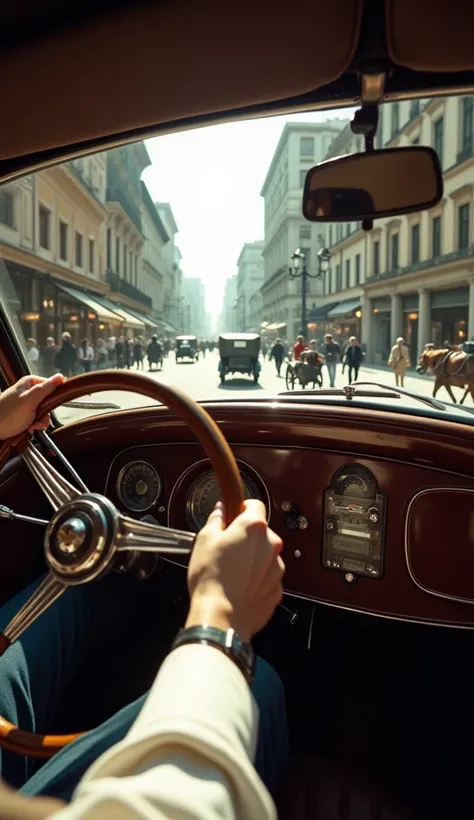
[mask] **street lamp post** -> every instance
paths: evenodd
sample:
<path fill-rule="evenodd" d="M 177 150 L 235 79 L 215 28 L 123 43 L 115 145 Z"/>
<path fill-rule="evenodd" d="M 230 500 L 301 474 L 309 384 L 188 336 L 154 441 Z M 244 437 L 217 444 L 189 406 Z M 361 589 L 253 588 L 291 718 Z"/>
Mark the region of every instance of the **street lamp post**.
<path fill-rule="evenodd" d="M 318 258 L 318 272 L 312 275 L 306 268 L 306 254 L 299 248 L 293 253 L 288 271 L 290 279 L 302 278 L 302 292 L 301 315 L 303 340 L 306 341 L 307 333 L 307 308 L 306 304 L 307 292 L 307 280 L 310 278 L 320 278 L 329 268 L 331 254 L 328 248 L 322 247 L 317 254 Z"/>

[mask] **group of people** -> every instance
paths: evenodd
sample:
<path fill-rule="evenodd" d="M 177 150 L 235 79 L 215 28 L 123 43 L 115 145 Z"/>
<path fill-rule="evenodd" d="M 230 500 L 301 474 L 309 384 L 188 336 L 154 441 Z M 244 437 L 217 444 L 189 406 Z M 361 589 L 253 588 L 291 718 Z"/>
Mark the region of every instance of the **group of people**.
<path fill-rule="evenodd" d="M 338 363 L 342 362 L 342 372 L 348 367 L 348 378 L 349 384 L 357 380 L 360 367 L 363 361 L 364 355 L 362 348 L 355 336 L 350 337 L 348 345 L 343 351 L 331 334 L 326 333 L 323 342 L 319 347 L 317 340 L 312 339 L 307 346 L 302 335 L 299 335 L 292 349 L 292 357 L 295 363 L 302 363 L 326 365 L 329 377 L 330 387 L 334 387 Z M 286 353 L 285 347 L 281 339 L 277 338 L 270 351 L 269 358 L 274 360 L 278 376 L 281 376 L 281 369 Z"/>
<path fill-rule="evenodd" d="M 170 347 L 169 339 L 161 340 L 154 334 L 149 341 L 143 337 L 127 338 L 122 335 L 118 337 L 111 337 L 107 340 L 99 338 L 94 345 L 89 339 L 84 339 L 80 344 L 74 345 L 70 332 L 63 332 L 61 338 L 61 342 L 59 346 L 53 337 L 47 337 L 44 348 L 39 348 L 35 339 L 31 338 L 27 339 L 27 355 L 32 369 L 48 377 L 59 371 L 68 377 L 93 370 L 116 368 L 134 368 L 141 371 L 144 367 L 144 361 L 147 357 L 150 371 L 161 364 L 164 356 L 168 354 Z"/>

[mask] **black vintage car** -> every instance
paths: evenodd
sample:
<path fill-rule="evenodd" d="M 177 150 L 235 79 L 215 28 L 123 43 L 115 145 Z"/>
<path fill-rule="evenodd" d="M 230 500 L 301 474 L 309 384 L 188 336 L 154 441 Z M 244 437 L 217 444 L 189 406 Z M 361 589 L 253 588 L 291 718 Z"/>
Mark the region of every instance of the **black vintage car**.
<path fill-rule="evenodd" d="M 226 375 L 233 375 L 236 373 L 243 373 L 253 377 L 254 381 L 258 382 L 259 377 L 261 370 L 261 365 L 259 361 L 260 345 L 260 336 L 255 333 L 224 333 L 219 336 L 219 351 L 220 359 L 218 368 L 220 376 L 221 383 L 225 382 Z"/>
<path fill-rule="evenodd" d="M 181 361 L 184 359 L 190 360 L 193 362 L 197 361 L 199 357 L 197 337 L 192 335 L 182 335 L 177 337 L 176 338 L 176 349 L 175 353 L 176 361 Z"/>

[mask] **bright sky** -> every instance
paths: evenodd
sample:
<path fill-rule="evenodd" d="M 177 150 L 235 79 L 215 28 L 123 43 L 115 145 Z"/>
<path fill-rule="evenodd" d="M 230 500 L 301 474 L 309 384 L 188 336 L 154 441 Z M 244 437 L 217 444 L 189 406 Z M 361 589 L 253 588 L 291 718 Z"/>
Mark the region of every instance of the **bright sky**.
<path fill-rule="evenodd" d="M 154 201 L 165 201 L 171 204 L 178 227 L 177 243 L 183 256 L 182 267 L 185 275 L 200 277 L 206 286 L 207 309 L 215 317 L 221 310 L 225 279 L 237 272 L 237 260 L 243 244 L 263 238 L 264 232 L 263 200 L 259 194 L 284 124 L 290 121 L 322 121 L 329 118 L 350 116 L 351 108 L 337 111 L 292 115 L 213 126 L 164 136 L 149 140 L 146 144 L 152 163 L 142 176 Z"/>

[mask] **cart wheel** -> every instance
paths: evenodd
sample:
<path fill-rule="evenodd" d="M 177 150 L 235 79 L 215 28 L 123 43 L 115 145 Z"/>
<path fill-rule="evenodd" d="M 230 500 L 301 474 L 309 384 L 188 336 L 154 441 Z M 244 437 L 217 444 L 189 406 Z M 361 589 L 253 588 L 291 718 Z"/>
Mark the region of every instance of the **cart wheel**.
<path fill-rule="evenodd" d="M 295 382 L 295 376 L 292 365 L 288 364 L 287 366 L 285 379 L 286 385 L 287 390 L 294 390 Z"/>
<path fill-rule="evenodd" d="M 225 374 L 220 374 L 220 381 L 222 385 L 225 381 Z"/>

